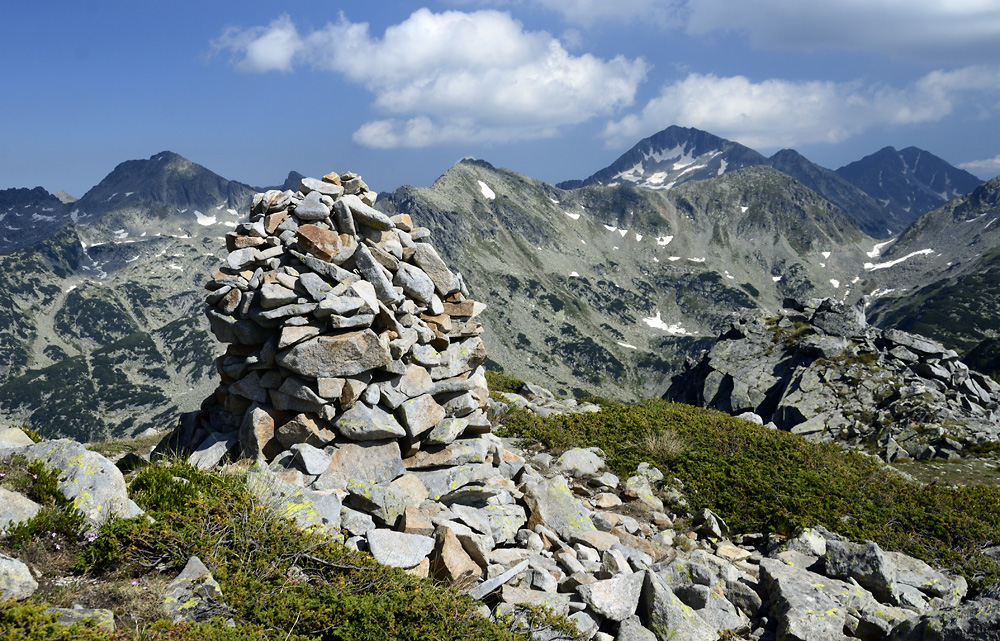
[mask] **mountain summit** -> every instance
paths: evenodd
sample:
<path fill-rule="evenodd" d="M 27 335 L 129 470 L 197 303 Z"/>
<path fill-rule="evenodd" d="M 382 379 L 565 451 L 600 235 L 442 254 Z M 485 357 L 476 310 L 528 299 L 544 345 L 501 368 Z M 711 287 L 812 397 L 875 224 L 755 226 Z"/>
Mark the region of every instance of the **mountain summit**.
<path fill-rule="evenodd" d="M 922 215 L 978 187 L 983 181 L 971 174 L 955 167 L 931 153 L 912 146 L 899 151 L 890 146 L 836 170 L 837 174 L 872 197 L 894 216 L 907 225 L 915 221 Z"/>
<path fill-rule="evenodd" d="M 568 181 L 557 185 L 565 189 L 591 185 L 604 185 L 629 184 L 653 190 L 664 190 L 686 181 L 701 180 L 721 175 L 726 172 L 750 166 L 767 164 L 767 159 L 756 151 L 737 143 L 694 128 L 673 126 L 642 140 L 608 167 L 581 181 Z"/>

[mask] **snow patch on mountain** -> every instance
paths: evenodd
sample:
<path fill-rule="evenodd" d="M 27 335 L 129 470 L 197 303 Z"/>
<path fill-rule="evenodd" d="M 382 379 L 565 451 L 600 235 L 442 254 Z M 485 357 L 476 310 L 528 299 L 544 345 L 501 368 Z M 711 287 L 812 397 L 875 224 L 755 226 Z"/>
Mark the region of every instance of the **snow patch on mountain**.
<path fill-rule="evenodd" d="M 655 316 L 641 319 L 643 322 L 652 328 L 661 330 L 672 335 L 694 335 L 682 327 L 681 323 L 676 323 L 668 325 L 661 317 L 661 312 L 658 310 Z"/>
<path fill-rule="evenodd" d="M 875 258 L 879 257 L 882 249 L 896 240 L 891 238 L 890 240 L 880 243 L 876 244 L 871 251 L 866 253 L 869 258 Z"/>
<path fill-rule="evenodd" d="M 198 225 L 205 226 L 211 225 L 216 223 L 216 215 L 208 216 L 197 210 L 194 211 Z"/>
<path fill-rule="evenodd" d="M 482 195 L 486 198 L 490 200 L 495 199 L 496 195 L 494 191 L 484 182 L 480 180 L 478 183 L 480 186 Z"/>
<path fill-rule="evenodd" d="M 896 265 L 916 256 L 933 254 L 935 250 L 929 249 L 924 249 L 916 251 L 894 260 L 876 264 L 870 263 L 865 263 L 864 268 L 869 271 L 888 268 Z"/>

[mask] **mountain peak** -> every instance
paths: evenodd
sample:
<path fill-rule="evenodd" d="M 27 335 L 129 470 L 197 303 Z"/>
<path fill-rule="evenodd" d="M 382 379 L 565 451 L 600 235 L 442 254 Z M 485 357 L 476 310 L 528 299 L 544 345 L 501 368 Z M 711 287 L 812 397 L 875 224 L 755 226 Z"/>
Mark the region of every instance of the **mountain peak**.
<path fill-rule="evenodd" d="M 726 172 L 750 166 L 767 164 L 767 159 L 757 152 L 738 143 L 724 139 L 701 130 L 673 125 L 642 140 L 608 167 L 599 171 L 583 181 L 568 181 L 558 186 L 570 188 L 596 184 L 612 186 L 618 184 L 631 184 L 653 190 L 667 190 L 681 183 L 693 180 L 701 180 L 721 175 Z"/>
<path fill-rule="evenodd" d="M 888 145 L 873 154 L 837 169 L 835 173 L 863 191 L 880 203 L 882 207 L 907 224 L 948 201 L 970 192 L 982 183 L 980 179 L 925 150 L 912 146 L 899 151 Z"/>
<path fill-rule="evenodd" d="M 78 202 L 83 216 L 91 217 L 122 206 L 144 202 L 153 203 L 178 210 L 215 207 L 221 203 L 233 209 L 243 204 L 252 187 L 228 180 L 174 152 L 162 151 L 145 160 L 130 160 L 121 163 L 98 184 L 86 193 Z"/>

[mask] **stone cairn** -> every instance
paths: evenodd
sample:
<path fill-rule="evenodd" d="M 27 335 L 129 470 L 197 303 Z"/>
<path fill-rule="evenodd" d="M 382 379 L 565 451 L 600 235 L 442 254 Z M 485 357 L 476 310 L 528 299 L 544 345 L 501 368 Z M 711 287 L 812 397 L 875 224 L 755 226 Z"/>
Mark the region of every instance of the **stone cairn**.
<path fill-rule="evenodd" d="M 406 213 L 390 218 L 372 207 L 375 197 L 360 177 L 347 172 L 302 180 L 298 192 L 273 190 L 255 195 L 249 220 L 227 235 L 228 258 L 207 285 L 207 314 L 213 334 L 229 348 L 215 361 L 222 381 L 200 416 L 191 418 L 192 437 L 181 439 L 191 447 L 204 450 L 198 432 L 229 449 L 238 441 L 245 457 L 272 461 L 281 453 L 304 443 L 320 449 L 337 441 L 398 440 L 402 453 L 416 451 L 424 444 L 446 445 L 461 435 L 490 431 L 485 411 L 489 393 L 481 365 L 486 356 L 481 325 L 473 320 L 486 306 L 469 299 L 461 277 L 449 270 L 429 241 L 429 229 L 414 226 Z"/>

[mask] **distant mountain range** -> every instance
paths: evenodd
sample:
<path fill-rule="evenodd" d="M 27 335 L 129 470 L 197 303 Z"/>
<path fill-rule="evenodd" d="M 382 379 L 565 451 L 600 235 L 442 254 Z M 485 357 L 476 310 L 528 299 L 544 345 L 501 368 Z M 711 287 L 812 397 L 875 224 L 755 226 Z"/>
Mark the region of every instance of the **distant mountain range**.
<path fill-rule="evenodd" d="M 687 356 L 696 356 L 732 312 L 749 306 L 775 310 L 785 296 L 830 296 L 849 301 L 873 293 L 872 318 L 937 337 L 962 351 L 998 335 L 995 301 L 998 244 L 997 180 L 970 186 L 971 191 L 922 217 L 897 239 L 881 240 L 904 229 L 907 215 L 941 197 L 963 187 L 963 173 L 925 152 L 878 153 L 852 164 L 846 175 L 817 166 L 790 149 L 766 158 L 750 149 L 697 130 L 672 127 L 640 143 L 610 167 L 579 183 L 554 186 L 478 161 L 461 161 L 428 188 L 402 187 L 380 198 L 375 206 L 387 212 L 404 212 L 432 230 L 436 248 L 464 275 L 475 297 L 490 304 L 483 316 L 490 358 L 501 368 L 569 395 L 590 392 L 630 399 L 659 395 Z M 225 256 L 224 234 L 246 216 L 255 187 L 226 179 L 169 151 L 147 159 L 124 162 L 77 201 L 36 188 L 0 191 L 0 419 L 26 421 L 50 433 L 99 438 L 171 426 L 179 412 L 195 408 L 214 388 L 216 345 L 202 316 L 203 284 Z M 905 209 L 889 208 L 862 187 L 858 164 L 868 163 L 874 171 L 908 172 L 887 194 Z M 292 171 L 279 188 L 295 190 L 302 175 Z M 983 359 L 997 352 L 984 344 Z"/>
<path fill-rule="evenodd" d="M 901 231 L 921 215 L 960 195 L 967 193 L 983 182 L 978 178 L 925 151 L 910 147 L 898 152 L 890 146 L 834 171 L 816 165 L 793 150 L 781 150 L 769 158 L 745 146 L 696 129 L 672 126 L 641 141 L 610 165 L 585 179 L 559 183 L 559 187 L 568 189 L 591 185 L 630 184 L 651 190 L 668 190 L 683 182 L 703 180 L 746 167 L 760 165 L 771 166 L 801 182 L 844 210 L 867 233 L 876 238 L 888 237 Z"/>

